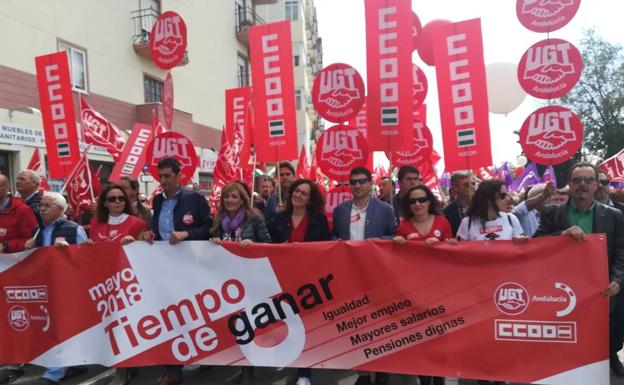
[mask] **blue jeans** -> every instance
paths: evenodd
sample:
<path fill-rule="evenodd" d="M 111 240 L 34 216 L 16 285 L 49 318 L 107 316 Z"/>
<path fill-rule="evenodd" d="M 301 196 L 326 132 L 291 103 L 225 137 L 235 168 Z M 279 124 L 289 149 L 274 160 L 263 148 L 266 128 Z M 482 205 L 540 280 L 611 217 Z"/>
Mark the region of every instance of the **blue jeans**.
<path fill-rule="evenodd" d="M 45 372 L 43 373 L 42 378 L 45 378 L 58 383 L 64 377 L 65 373 L 65 367 L 54 367 L 50 368 L 46 368 Z"/>

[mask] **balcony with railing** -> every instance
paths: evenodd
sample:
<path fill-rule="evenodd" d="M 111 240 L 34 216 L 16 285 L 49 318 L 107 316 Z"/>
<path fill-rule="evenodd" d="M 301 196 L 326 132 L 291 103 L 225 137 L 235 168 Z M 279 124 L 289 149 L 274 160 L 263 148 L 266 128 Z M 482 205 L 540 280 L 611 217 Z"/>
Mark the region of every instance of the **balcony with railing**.
<path fill-rule="evenodd" d="M 133 46 L 134 51 L 139 55 L 146 58 L 151 59 L 150 47 L 149 46 L 150 33 L 160 14 L 158 10 L 150 6 L 150 8 L 136 10 L 131 12 L 131 19 L 134 25 Z M 187 50 L 183 59 L 178 66 L 182 66 L 188 64 L 189 60 Z"/>
<path fill-rule="evenodd" d="M 238 40 L 245 44 L 249 44 L 249 34 L 248 30 L 250 26 L 261 24 L 265 24 L 265 21 L 259 16 L 255 12 L 253 8 L 247 7 L 243 7 L 237 4 L 235 7 L 235 28 L 236 36 Z"/>
<path fill-rule="evenodd" d="M 245 87 L 250 85 L 251 84 L 249 71 L 247 70 L 238 70 L 237 73 L 237 81 L 238 87 Z"/>

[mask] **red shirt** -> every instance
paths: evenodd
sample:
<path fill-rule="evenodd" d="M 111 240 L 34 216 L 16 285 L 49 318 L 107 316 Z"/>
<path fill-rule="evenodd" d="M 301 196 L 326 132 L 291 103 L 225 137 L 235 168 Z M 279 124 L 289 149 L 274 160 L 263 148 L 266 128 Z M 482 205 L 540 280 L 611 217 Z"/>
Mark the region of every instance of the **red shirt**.
<path fill-rule="evenodd" d="M 291 217 L 291 233 L 288 242 L 305 242 L 305 234 L 307 230 L 308 224 L 308 216 L 306 213 L 302 219 L 298 226 L 295 227 Z"/>
<path fill-rule="evenodd" d="M 120 239 L 131 234 L 135 239 L 139 237 L 141 233 L 147 229 L 147 223 L 139 218 L 131 215 L 122 222 L 116 225 L 105 223 L 101 223 L 94 217 L 91 221 L 89 234 L 91 239 L 96 242 L 122 240 Z"/>
<path fill-rule="evenodd" d="M 413 225 L 410 220 L 402 220 L 397 230 L 397 235 L 403 236 L 407 240 L 425 240 L 432 237 L 442 241 L 446 239 L 453 238 L 452 230 L 448 221 L 443 215 L 435 215 L 433 223 L 428 233 L 423 236 Z"/>

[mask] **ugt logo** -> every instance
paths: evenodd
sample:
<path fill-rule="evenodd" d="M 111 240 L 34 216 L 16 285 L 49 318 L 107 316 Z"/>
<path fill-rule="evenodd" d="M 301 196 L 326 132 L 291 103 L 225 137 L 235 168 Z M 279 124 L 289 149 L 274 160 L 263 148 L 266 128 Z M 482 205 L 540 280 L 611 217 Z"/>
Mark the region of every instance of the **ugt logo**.
<path fill-rule="evenodd" d="M 356 70 L 352 68 L 335 68 L 337 69 L 320 72 L 320 78 L 319 101 L 335 109 L 343 108 L 350 104 L 352 100 L 356 99 L 361 97 L 360 92 L 355 83 Z"/>
<path fill-rule="evenodd" d="M 519 284 L 514 282 L 507 282 L 500 285 L 496 290 L 494 294 L 494 302 L 497 308 L 503 313 L 509 315 L 517 315 L 523 313 L 528 308 L 529 302 L 529 295 L 527 290 Z"/>
<path fill-rule="evenodd" d="M 522 6 L 522 13 L 532 15 L 538 18 L 550 18 L 557 15 L 562 12 L 566 8 L 575 5 L 575 0 L 524 0 Z"/>
<path fill-rule="evenodd" d="M 527 54 L 526 65 L 524 73 L 524 79 L 531 80 L 543 85 L 547 85 L 556 83 L 562 80 L 565 76 L 575 74 L 576 70 L 570 58 L 570 53 L 572 49 L 571 44 L 567 42 L 562 42 L 555 44 L 535 45 L 528 49 Z"/>
<path fill-rule="evenodd" d="M 552 111 L 533 114 L 530 116 L 528 129 L 527 144 L 531 144 L 543 150 L 556 150 L 562 147 L 568 142 L 572 142 L 576 140 L 576 134 L 571 127 L 571 122 L 572 112 L 567 111 Z"/>

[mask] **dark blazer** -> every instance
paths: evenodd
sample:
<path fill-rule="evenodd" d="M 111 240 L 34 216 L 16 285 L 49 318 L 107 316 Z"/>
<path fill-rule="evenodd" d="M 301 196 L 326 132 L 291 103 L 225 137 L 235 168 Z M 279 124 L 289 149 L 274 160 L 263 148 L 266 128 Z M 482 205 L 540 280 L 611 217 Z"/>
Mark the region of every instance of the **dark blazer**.
<path fill-rule="evenodd" d="M 461 208 L 458 201 L 456 200 L 447 205 L 443 210 L 443 214 L 446 218 L 451 226 L 452 231 L 454 236 L 456 236 L 459 227 L 463 218 Z"/>
<path fill-rule="evenodd" d="M 273 243 L 283 243 L 288 241 L 292 231 L 291 215 L 288 211 L 283 211 L 276 214 L 268 224 L 268 226 L 271 237 Z M 308 217 L 308 226 L 305 233 L 304 240 L 306 242 L 331 240 L 331 236 L 329 232 L 329 228 L 326 216 L 323 213 Z"/>
<path fill-rule="evenodd" d="M 366 212 L 365 239 L 373 238 L 392 239 L 396 232 L 396 220 L 393 207 L 386 203 L 370 197 Z M 335 208 L 333 212 L 333 226 L 332 237 L 335 239 L 350 240 L 350 225 L 352 205 L 352 199 L 342 203 Z"/>
<path fill-rule="evenodd" d="M 618 210 L 598 202 L 594 200 L 595 208 L 593 223 L 593 233 L 605 233 L 607 236 L 607 245 L 610 280 L 617 282 L 622 288 L 622 282 L 624 279 L 624 214 Z M 540 220 L 540 224 L 533 237 L 539 237 L 559 234 L 570 227 L 568 216 L 569 203 L 559 205 L 549 205 L 545 206 L 541 213 Z"/>
<path fill-rule="evenodd" d="M 209 240 L 210 231 L 213 221 L 208 204 L 204 196 L 195 191 L 180 189 L 177 194 L 177 202 L 173 210 L 174 228 L 175 231 L 186 231 L 190 234 L 188 240 Z M 163 193 L 159 193 L 153 200 L 153 208 L 152 229 L 155 234 L 157 240 L 161 240 L 159 230 L 159 218 L 161 211 L 162 203 L 164 199 Z M 185 215 L 187 218 L 185 222 Z"/>

